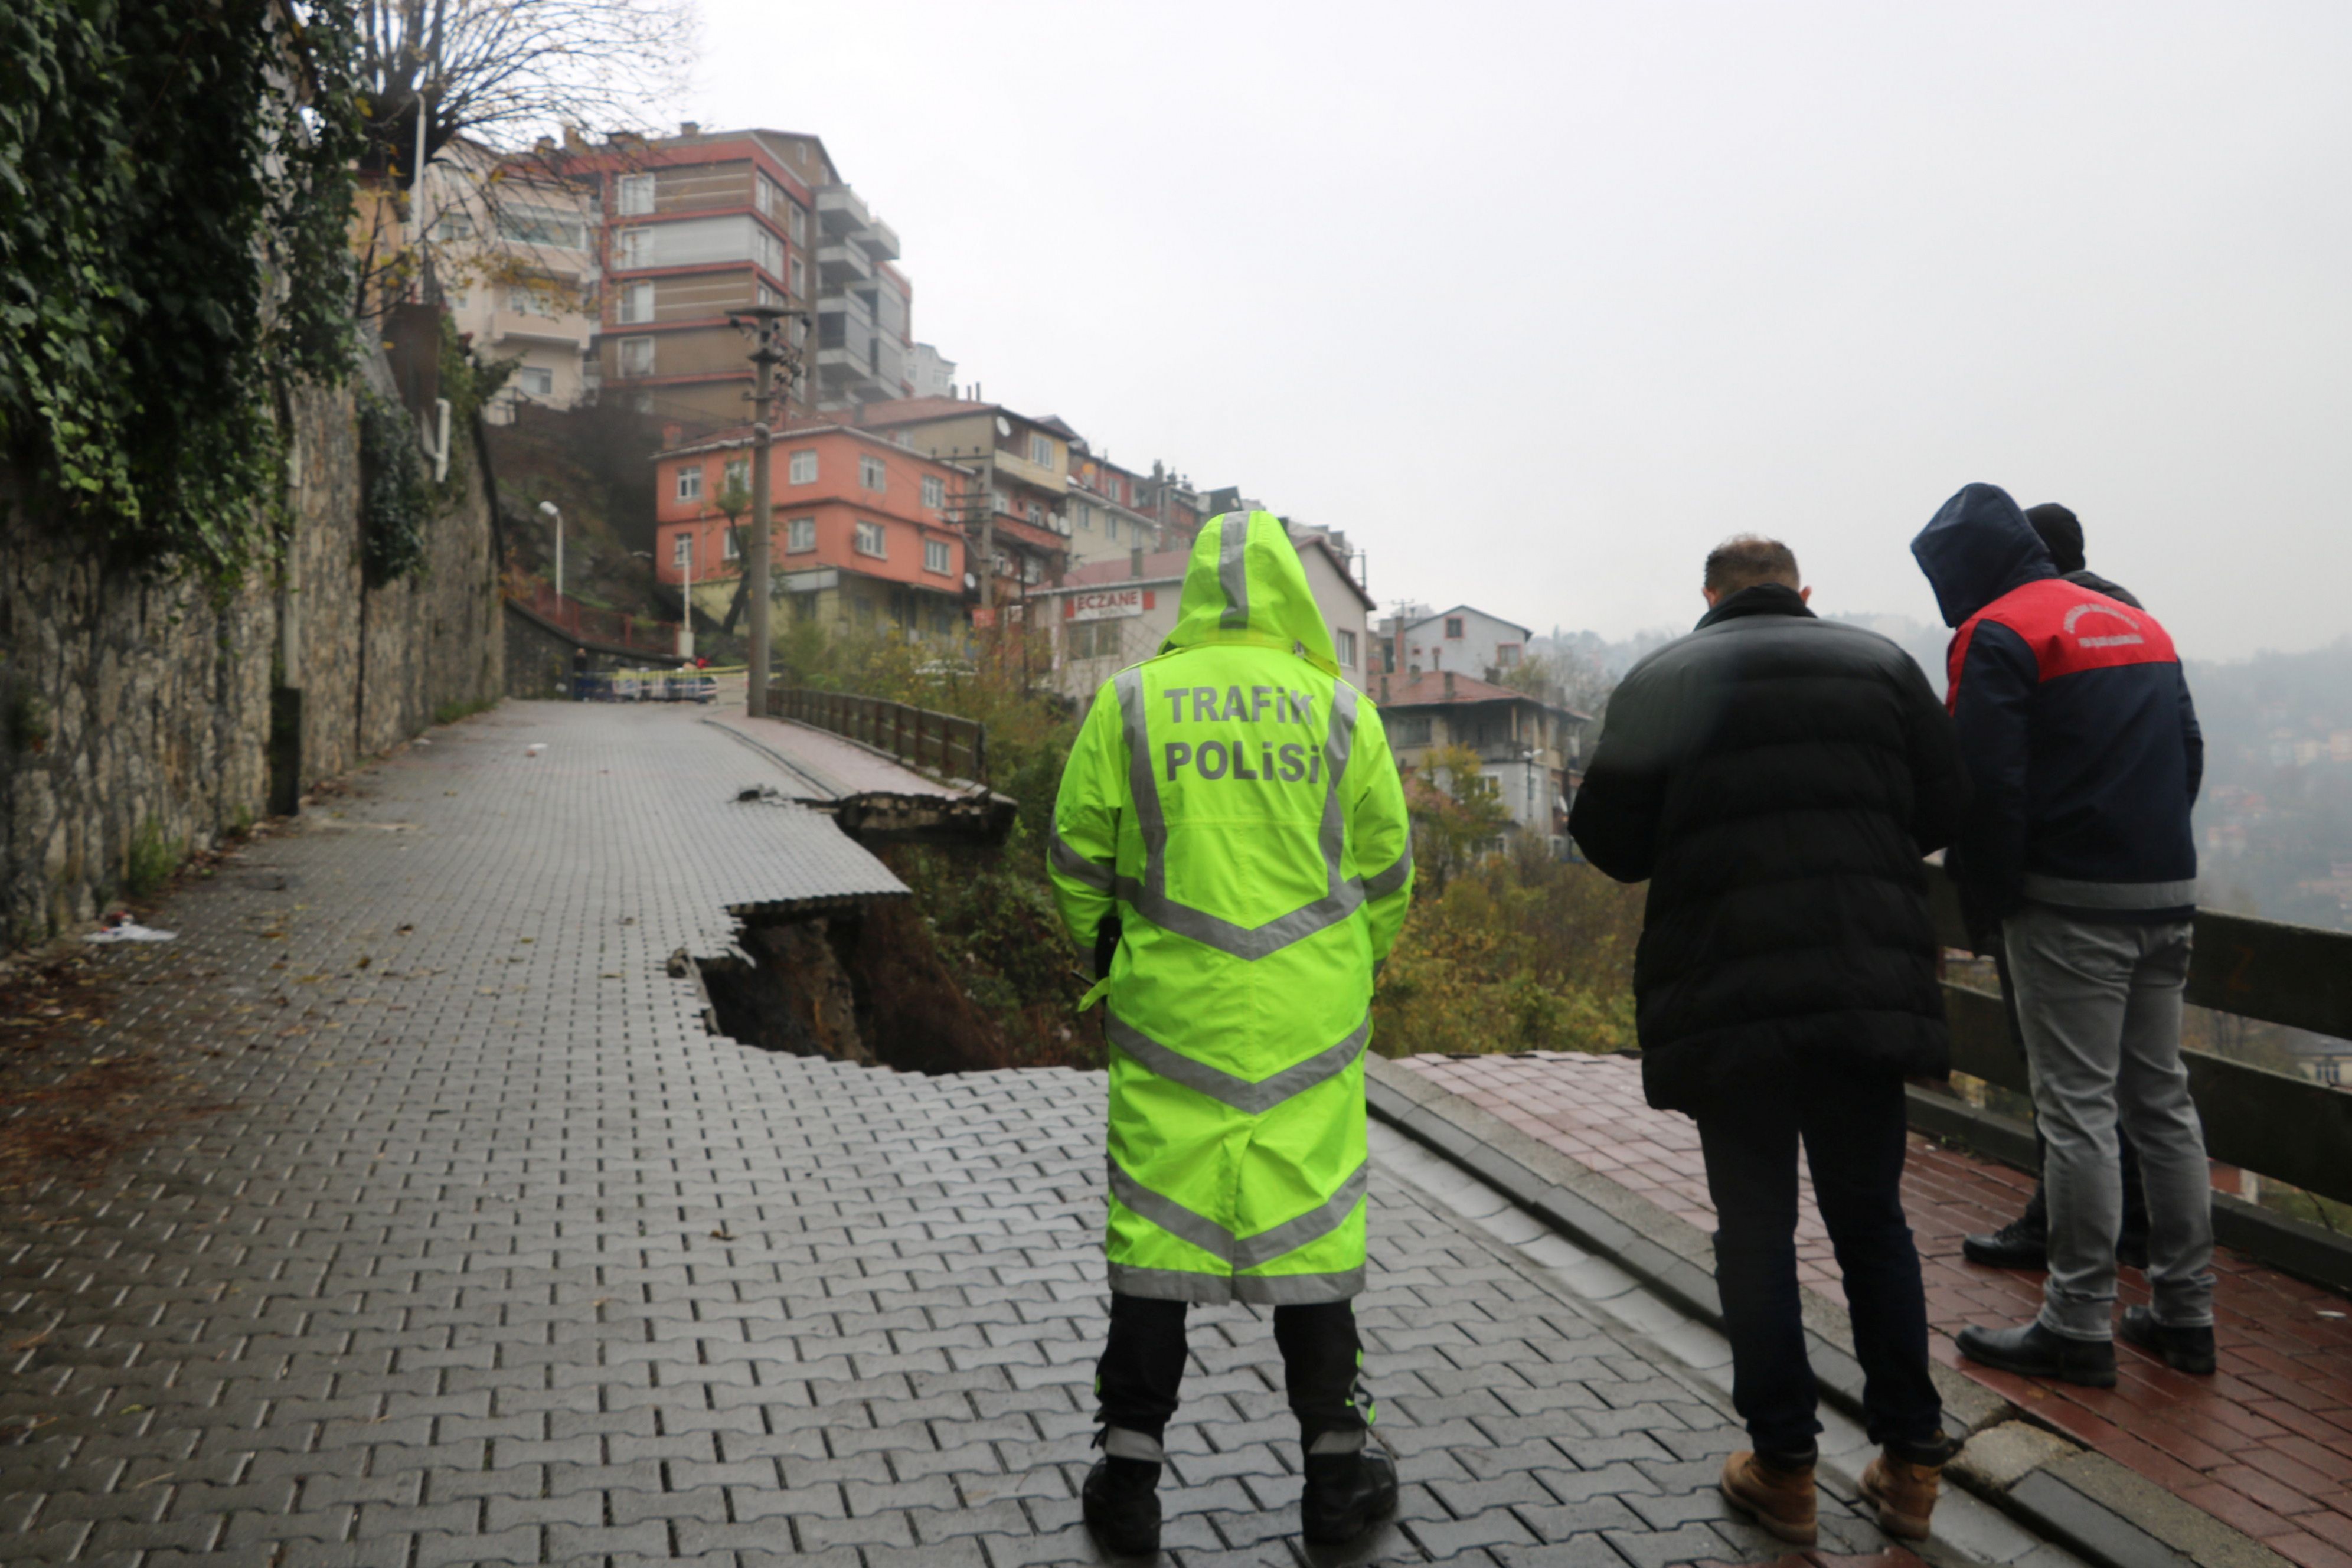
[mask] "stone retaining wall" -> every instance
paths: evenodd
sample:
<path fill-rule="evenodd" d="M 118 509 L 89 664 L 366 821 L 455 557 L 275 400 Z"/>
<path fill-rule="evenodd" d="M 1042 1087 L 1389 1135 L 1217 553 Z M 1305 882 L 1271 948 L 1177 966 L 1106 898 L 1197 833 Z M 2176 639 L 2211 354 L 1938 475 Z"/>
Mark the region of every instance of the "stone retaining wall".
<path fill-rule="evenodd" d="M 202 587 L 107 565 L 89 538 L 0 466 L 0 950 L 38 941 L 92 920 L 126 889 L 136 845 L 148 861 L 200 848 L 268 811 L 273 689 L 299 691 L 299 734 L 287 756 L 303 790 L 425 729 L 438 709 L 497 700 L 506 682 L 498 542 L 479 442 L 460 430 L 452 468 L 461 492 L 430 527 L 426 566 L 410 577 L 370 589 L 359 560 L 361 472 L 354 391 L 299 393 L 293 402 L 292 537 L 279 574 L 257 568 L 237 592 L 218 602 Z M 376 361 L 362 378 L 386 388 L 391 377 Z"/>

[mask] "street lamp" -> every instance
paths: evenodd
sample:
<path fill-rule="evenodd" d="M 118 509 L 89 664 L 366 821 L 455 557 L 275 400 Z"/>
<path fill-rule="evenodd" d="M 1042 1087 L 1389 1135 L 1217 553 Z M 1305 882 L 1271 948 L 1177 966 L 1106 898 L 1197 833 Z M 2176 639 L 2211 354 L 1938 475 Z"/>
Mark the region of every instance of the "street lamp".
<path fill-rule="evenodd" d="M 539 505 L 539 510 L 553 520 L 555 531 L 554 573 L 554 588 L 560 603 L 563 593 L 563 532 L 562 513 L 554 502 L 542 500 Z"/>
<path fill-rule="evenodd" d="M 678 654 L 690 664 L 694 657 L 693 630 L 691 621 L 693 611 L 695 535 L 682 531 L 677 537 L 684 549 L 684 580 L 683 610 L 678 637 Z"/>

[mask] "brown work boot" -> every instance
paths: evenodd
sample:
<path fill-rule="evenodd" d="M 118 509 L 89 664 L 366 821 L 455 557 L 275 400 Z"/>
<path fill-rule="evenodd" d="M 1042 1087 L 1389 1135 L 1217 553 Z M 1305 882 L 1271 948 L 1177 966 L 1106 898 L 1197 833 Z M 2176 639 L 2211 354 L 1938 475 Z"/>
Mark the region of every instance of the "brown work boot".
<path fill-rule="evenodd" d="M 1738 1451 L 1727 1459 L 1719 1484 L 1723 1496 L 1735 1506 L 1753 1515 L 1760 1527 L 1777 1539 L 1797 1545 L 1811 1546 L 1817 1541 L 1817 1505 L 1813 1468 L 1810 1462 L 1800 1469 L 1782 1468 L 1748 1451 Z"/>
<path fill-rule="evenodd" d="M 1876 1506 L 1878 1523 L 1887 1534 L 1910 1541 L 1925 1540 L 1929 1534 L 1931 1515 L 1939 1492 L 1940 1465 L 1924 1465 L 1899 1458 L 1892 1451 L 1885 1451 L 1867 1465 L 1859 1481 L 1862 1493 Z"/>

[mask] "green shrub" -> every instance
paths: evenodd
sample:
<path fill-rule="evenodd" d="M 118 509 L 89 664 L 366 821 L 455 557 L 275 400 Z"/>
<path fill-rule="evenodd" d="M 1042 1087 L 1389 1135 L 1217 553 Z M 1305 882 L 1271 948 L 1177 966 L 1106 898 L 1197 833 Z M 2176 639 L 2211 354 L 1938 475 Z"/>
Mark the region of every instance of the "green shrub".
<path fill-rule="evenodd" d="M 131 897 L 144 899 L 161 889 L 186 859 L 190 847 L 185 839 L 172 840 L 160 819 L 149 817 L 135 830 L 129 847 L 125 870 L 125 888 Z"/>

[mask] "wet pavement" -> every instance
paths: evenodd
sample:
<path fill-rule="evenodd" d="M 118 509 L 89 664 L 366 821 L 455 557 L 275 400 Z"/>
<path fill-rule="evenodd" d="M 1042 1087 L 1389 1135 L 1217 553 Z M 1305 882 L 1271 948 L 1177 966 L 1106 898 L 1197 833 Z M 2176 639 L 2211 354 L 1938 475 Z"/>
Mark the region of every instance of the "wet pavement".
<path fill-rule="evenodd" d="M 142 1564 L 778 1563 L 1016 1564 L 1095 1561 L 1075 1500 L 1089 1454 L 1091 1364 L 1101 1326 L 1101 1076 L 1059 1069 L 924 1077 L 761 1052 L 710 1033 L 689 956 L 726 953 L 740 911 L 898 889 L 887 872 L 814 812 L 735 796 L 766 781 L 760 758 L 687 710 L 511 703 L 394 755 L 308 821 L 173 894 L 155 918 L 178 942 L 106 952 L 100 968 L 121 999 L 89 1053 L 152 1052 L 216 1110 L 164 1129 L 85 1188 L 57 1179 L 9 1195 L 0 1214 L 0 1561 Z M 1360 1301 L 1370 1384 L 1407 1481 L 1400 1520 L 1345 1560 L 1629 1565 L 1775 1559 L 1782 1551 L 1725 1512 L 1712 1481 L 1737 1435 L 1716 1388 L 1383 1162 L 1373 1179 L 1373 1289 Z M 1201 1311 L 1165 1490 L 1172 1562 L 1296 1563 L 1297 1451 L 1266 1323 L 1239 1306 Z M 1824 1551 L 1875 1554 L 1888 1545 L 1843 1491 L 1825 1500 Z"/>

